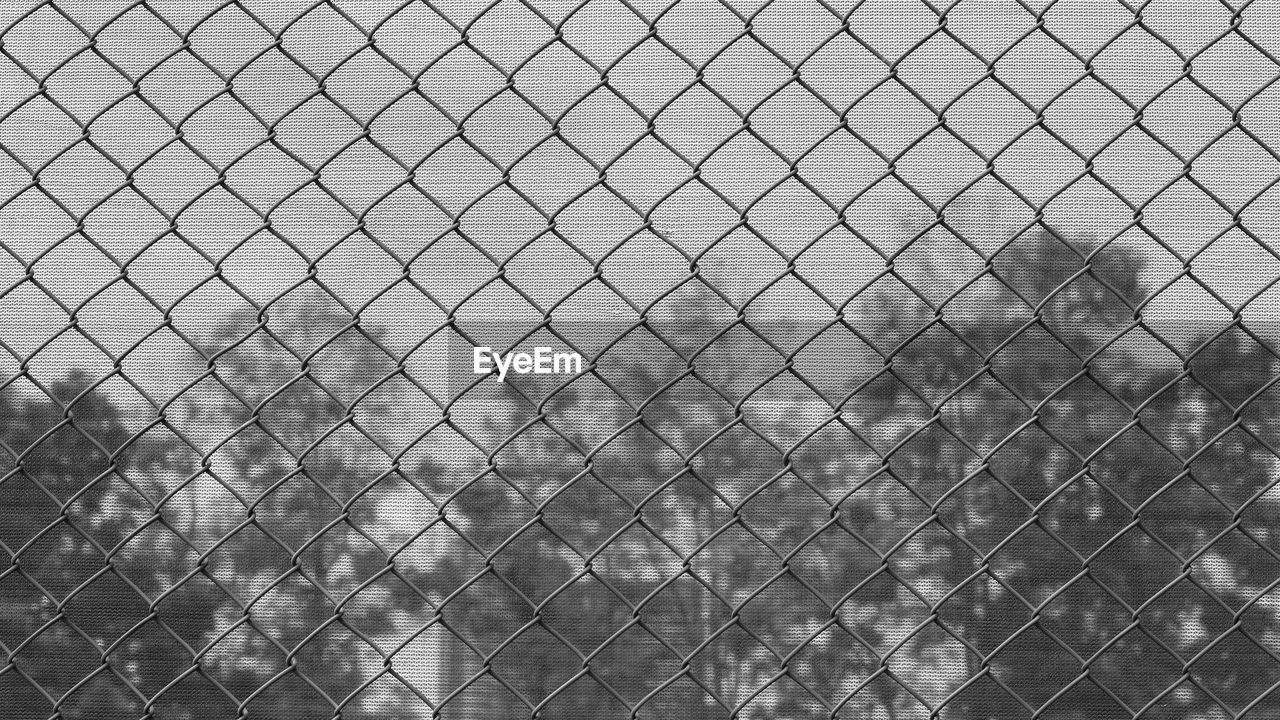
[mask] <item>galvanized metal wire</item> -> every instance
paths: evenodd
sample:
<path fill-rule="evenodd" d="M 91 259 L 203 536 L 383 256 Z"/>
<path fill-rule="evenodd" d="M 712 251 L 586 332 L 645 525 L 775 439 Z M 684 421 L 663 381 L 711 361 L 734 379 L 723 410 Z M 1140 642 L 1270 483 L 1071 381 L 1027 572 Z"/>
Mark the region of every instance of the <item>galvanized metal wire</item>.
<path fill-rule="evenodd" d="M 560 2 L 25 0 L 0 7 L 0 717 L 9 718 L 1280 718 L 1280 492 L 1276 446 L 1280 213 L 1280 5 L 1258 1 L 591 0 Z M 581 352 L 582 374 L 496 378 L 471 372 L 471 348 L 538 345 Z"/>

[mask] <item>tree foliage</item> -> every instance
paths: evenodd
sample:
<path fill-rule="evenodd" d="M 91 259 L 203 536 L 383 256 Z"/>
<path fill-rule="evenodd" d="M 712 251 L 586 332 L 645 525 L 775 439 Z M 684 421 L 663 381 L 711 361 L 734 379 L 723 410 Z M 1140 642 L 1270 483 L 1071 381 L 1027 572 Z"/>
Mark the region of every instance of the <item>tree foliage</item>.
<path fill-rule="evenodd" d="M 7 657 L 0 680 L 7 717 L 520 718 L 965 718 L 1230 717 L 1261 699 L 1280 678 L 1275 646 L 1277 555 L 1275 355 L 1242 324 L 1168 342 L 1143 321 L 1143 256 L 1041 231 L 1012 240 L 980 279 L 957 287 L 943 304 L 891 274 L 842 308 L 842 320 L 772 322 L 740 313 L 694 281 L 662 312 L 635 324 L 580 378 L 479 385 L 456 397 L 436 398 L 377 333 L 315 303 L 266 318 L 231 318 L 204 341 L 209 370 L 140 429 L 91 378 L 75 374 L 37 394 L 0 393 L 4 570 L 0 572 L 0 639 Z M 812 362 L 811 347 L 846 348 L 826 365 Z"/>

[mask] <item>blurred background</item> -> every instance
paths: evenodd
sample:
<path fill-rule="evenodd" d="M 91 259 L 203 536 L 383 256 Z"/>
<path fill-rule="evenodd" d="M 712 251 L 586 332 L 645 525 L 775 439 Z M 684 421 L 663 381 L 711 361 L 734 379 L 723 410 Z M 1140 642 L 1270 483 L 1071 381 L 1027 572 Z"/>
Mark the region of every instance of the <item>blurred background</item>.
<path fill-rule="evenodd" d="M 0 712 L 4 718 L 958 718 L 1280 718 L 1280 496 L 1275 431 L 1280 355 L 1280 2 L 959 0 L 582 2 L 19 0 L 0 6 Z M 580 376 L 482 377 L 470 373 L 471 346 L 575 348 L 590 367 Z"/>

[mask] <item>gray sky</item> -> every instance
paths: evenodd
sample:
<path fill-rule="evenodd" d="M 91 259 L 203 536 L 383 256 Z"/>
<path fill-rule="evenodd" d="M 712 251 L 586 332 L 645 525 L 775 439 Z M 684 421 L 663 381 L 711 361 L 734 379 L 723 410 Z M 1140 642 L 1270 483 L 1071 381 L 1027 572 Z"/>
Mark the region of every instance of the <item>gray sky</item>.
<path fill-rule="evenodd" d="M 25 357 L 69 325 L 69 316 L 48 295 L 77 310 L 80 326 L 114 355 L 133 347 L 124 365 L 164 393 L 179 379 L 166 376 L 181 342 L 166 334 L 134 347 L 162 316 L 118 277 L 126 259 L 128 279 L 171 313 L 179 328 L 197 333 L 231 308 L 268 302 L 303 279 L 315 258 L 317 278 L 354 308 L 400 280 L 403 265 L 448 308 L 475 292 L 460 312 L 482 317 L 537 312 L 497 285 L 476 293 L 497 271 L 481 250 L 504 262 L 506 276 L 545 308 L 572 291 L 619 241 L 653 222 L 601 265 L 605 278 L 641 307 L 687 275 L 688 256 L 701 253 L 746 214 L 752 231 L 737 229 L 704 256 L 706 277 L 741 294 L 784 272 L 788 258 L 835 303 L 884 266 L 884 258 L 936 216 L 936 207 L 975 246 L 987 253 L 1040 211 L 1054 228 L 1109 237 L 1132 223 L 1135 205 L 1152 235 L 1186 256 L 1227 228 L 1240 207 L 1240 224 L 1191 263 L 1194 274 L 1230 303 L 1240 303 L 1280 274 L 1280 263 L 1262 246 L 1280 247 L 1280 189 L 1248 201 L 1280 176 L 1280 162 L 1258 142 L 1280 148 L 1280 91 L 1276 0 L 1248 3 L 1238 34 L 1230 32 L 1231 13 L 1218 3 L 1158 0 L 1142 7 L 1143 28 L 1123 3 L 1065 0 L 1045 14 L 1046 30 L 1090 62 L 1094 75 L 1036 25 L 1032 14 L 1010 0 L 962 0 L 945 10 L 947 34 L 936 33 L 941 7 L 905 0 L 871 0 L 855 7 L 845 34 L 836 16 L 855 4 L 779 0 L 752 17 L 753 38 L 742 36 L 744 21 L 713 0 L 685 0 L 666 12 L 647 41 L 648 23 L 614 0 L 593 0 L 563 25 L 563 43 L 525 4 L 503 0 L 470 26 L 465 47 L 456 28 L 486 6 L 475 2 L 423 3 L 338 2 L 350 21 L 324 5 L 262 1 L 245 3 L 268 30 L 230 5 L 190 32 L 191 49 L 144 8 L 134 8 L 96 36 L 98 58 L 81 32 L 47 6 L 18 21 L 31 2 L 6 3 L 0 11 L 5 50 L 47 83 L 47 99 L 11 60 L 0 60 L 0 289 L 0 340 Z M 402 283 L 361 313 L 369 321 L 392 325 L 405 348 L 438 325 L 445 313 Z M 1175 335 L 1190 317 L 1212 325 L 1230 314 L 1185 277 L 1150 304 L 1147 320 Z M 896 262 L 905 277 L 923 277 L 924 267 L 981 268 L 981 259 L 953 237 L 936 231 Z M 567 321 L 632 312 L 605 287 L 579 290 L 556 314 Z M 111 361 L 81 339 L 63 335 L 31 363 L 50 372 L 76 357 L 106 373 Z M 1181 261 L 1135 227 L 1120 238 L 1152 257 L 1148 281 L 1163 284 L 1181 271 Z M 130 4 L 87 0 L 59 4 L 91 34 Z M 793 283 L 756 306 L 762 314 L 820 311 L 821 302 Z M 182 34 L 217 2 L 151 2 Z M 1275 288 L 1245 309 L 1245 320 L 1270 326 L 1280 298 Z M 530 2 L 555 24 L 576 3 Z M 19 360 L 0 351 L 0 374 L 16 373 Z M 836 228 L 834 205 L 863 238 Z M 654 18 L 664 5 L 641 1 L 635 10 Z M 572 246 L 548 233 L 547 214 Z M 303 13 L 271 50 L 274 33 Z M 407 78 L 429 66 L 413 94 Z M 32 272 L 42 287 L 20 282 L 36 257 Z M 386 57 L 361 47 L 369 34 Z M 696 165 L 704 184 L 684 184 Z M 511 185 L 490 192 L 508 168 Z M 804 184 L 785 178 L 793 161 Z M 37 167 L 42 191 L 28 188 Z M 611 192 L 595 184 L 602 168 Z M 1187 57 L 1192 77 L 1178 80 Z"/>

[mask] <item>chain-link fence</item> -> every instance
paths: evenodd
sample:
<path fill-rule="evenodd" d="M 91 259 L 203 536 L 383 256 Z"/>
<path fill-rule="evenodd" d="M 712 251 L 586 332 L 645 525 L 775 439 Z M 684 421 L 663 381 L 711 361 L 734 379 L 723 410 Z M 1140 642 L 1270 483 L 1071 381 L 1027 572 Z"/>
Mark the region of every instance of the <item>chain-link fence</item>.
<path fill-rule="evenodd" d="M 1280 287 L 1280 2 L 1211 0 L 761 0 L 330 0 L 5 0 L 0 18 L 0 718 L 42 718 L 545 718 L 942 719 L 1280 718 Z"/>

